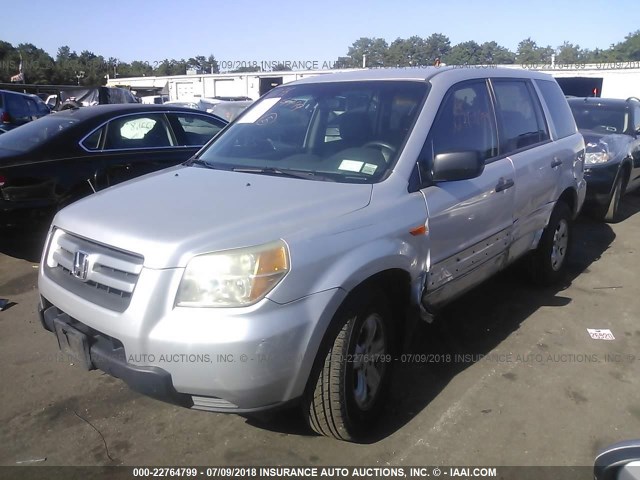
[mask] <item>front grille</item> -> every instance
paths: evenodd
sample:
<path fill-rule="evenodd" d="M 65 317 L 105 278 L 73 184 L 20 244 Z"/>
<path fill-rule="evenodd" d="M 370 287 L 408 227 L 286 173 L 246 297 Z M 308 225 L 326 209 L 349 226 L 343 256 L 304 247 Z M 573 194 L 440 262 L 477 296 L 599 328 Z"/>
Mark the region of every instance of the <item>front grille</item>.
<path fill-rule="evenodd" d="M 44 268 L 45 274 L 56 283 L 75 294 L 93 303 L 112 310 L 122 312 L 128 307 L 140 273 L 142 269 L 143 261 L 142 256 L 103 245 L 57 229 L 52 235 Z M 77 255 L 81 256 L 83 268 L 78 268 L 78 259 Z"/>

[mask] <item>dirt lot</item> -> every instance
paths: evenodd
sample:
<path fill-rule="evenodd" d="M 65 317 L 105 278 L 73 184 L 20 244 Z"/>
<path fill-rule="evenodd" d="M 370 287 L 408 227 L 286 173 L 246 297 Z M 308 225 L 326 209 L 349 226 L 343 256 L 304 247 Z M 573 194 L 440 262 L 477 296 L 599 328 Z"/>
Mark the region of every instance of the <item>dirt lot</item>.
<path fill-rule="evenodd" d="M 46 465 L 441 465 L 590 465 L 598 448 L 619 440 L 638 437 L 640 426 L 640 349 L 640 290 L 636 276 L 640 268 L 640 196 L 634 194 L 623 202 L 627 219 L 612 226 L 581 219 L 576 227 L 568 281 L 560 289 L 540 290 L 533 288 L 512 268 L 449 307 L 437 324 L 421 326 L 414 336 L 410 352 L 424 355 L 398 365 L 392 397 L 376 439 L 368 444 L 346 444 L 312 435 L 293 412 L 282 412 L 264 424 L 235 416 L 191 411 L 146 398 L 128 389 L 122 382 L 96 371 L 86 372 L 56 359 L 57 345 L 55 337 L 41 328 L 36 313 L 38 298 L 36 280 L 42 233 L 0 234 L 0 296 L 14 303 L 0 314 L 1 409 L 0 414 L 0 465 L 14 465 L 21 461 L 46 458 Z M 616 339 L 612 341 L 591 339 L 586 328 L 610 328 Z"/>

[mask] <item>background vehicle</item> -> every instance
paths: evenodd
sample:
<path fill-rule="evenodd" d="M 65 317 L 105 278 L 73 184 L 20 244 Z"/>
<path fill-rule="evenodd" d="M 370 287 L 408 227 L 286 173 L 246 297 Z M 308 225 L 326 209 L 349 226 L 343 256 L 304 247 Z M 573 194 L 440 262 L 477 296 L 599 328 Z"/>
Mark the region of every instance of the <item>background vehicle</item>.
<path fill-rule="evenodd" d="M 247 107 L 253 103 L 252 101 L 220 101 L 222 102 L 213 105 L 208 111 L 224 119 L 229 122 L 233 121 L 238 115 L 244 111 Z"/>
<path fill-rule="evenodd" d="M 0 129 L 7 131 L 24 124 L 49 114 L 50 111 L 41 99 L 35 95 L 25 94 L 3 90 L 0 90 Z"/>
<path fill-rule="evenodd" d="M 640 187 L 640 100 L 631 97 L 627 100 L 585 97 L 587 98 L 569 98 L 568 101 L 579 129 L 586 141 L 585 176 L 587 183 L 587 195 L 586 206 L 595 216 L 608 222 L 619 221 L 619 204 L 623 195 Z"/>
<path fill-rule="evenodd" d="M 92 192 L 146 173 L 184 162 L 226 125 L 225 121 L 205 113 L 170 106 L 133 104 L 129 105 L 107 105 L 58 112 L 2 135 L 0 139 L 0 227 L 28 222 L 35 216 L 46 215 Z"/>
<path fill-rule="evenodd" d="M 62 110 L 89 106 L 113 104 L 139 103 L 136 97 L 127 89 L 118 87 L 106 87 L 102 86 L 93 88 L 79 88 L 67 89 L 59 92 L 55 110 Z M 47 103 L 51 101 L 48 98 Z"/>
<path fill-rule="evenodd" d="M 138 391 L 201 410 L 249 414 L 298 402 L 312 430 L 342 440 L 360 440 L 379 416 L 391 378 L 392 365 L 410 321 L 431 320 L 439 309 L 518 259 L 529 257 L 533 281 L 544 284 L 562 279 L 571 244 L 572 224 L 584 201 L 583 158 L 585 145 L 558 84 L 547 74 L 503 69 L 430 69 L 368 70 L 309 78 L 269 91 L 187 163 L 101 192 L 60 211 L 53 221 L 39 274 L 41 324 L 87 367 L 114 373 Z M 163 360 L 160 353 L 192 355 L 201 361 L 177 362 Z M 220 355 L 229 355 L 241 361 L 215 365 Z M 146 359 L 124 361 L 140 354 Z"/>
<path fill-rule="evenodd" d="M 254 101 L 245 97 L 197 97 L 190 99 L 174 100 L 166 102 L 171 105 L 182 106 L 182 107 L 191 108 L 215 114 L 230 121 L 238 115 L 249 105 Z M 218 113 L 214 112 L 218 108 Z"/>
<path fill-rule="evenodd" d="M 150 96 L 146 96 L 140 97 L 141 103 L 146 104 L 163 104 L 169 101 L 169 96 L 167 95 L 148 95 Z"/>

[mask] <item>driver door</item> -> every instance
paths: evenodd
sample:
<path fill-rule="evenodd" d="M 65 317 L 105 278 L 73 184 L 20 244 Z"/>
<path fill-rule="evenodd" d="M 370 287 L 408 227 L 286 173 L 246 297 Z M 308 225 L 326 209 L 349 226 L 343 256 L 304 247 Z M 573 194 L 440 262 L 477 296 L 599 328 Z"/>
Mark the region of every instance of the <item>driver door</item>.
<path fill-rule="evenodd" d="M 509 245 L 512 225 L 515 184 L 514 168 L 509 158 L 498 156 L 497 129 L 493 107 L 486 80 L 479 79 L 456 84 L 445 95 L 428 136 L 419 160 L 420 178 L 427 183 L 421 190 L 426 201 L 428 214 L 428 234 L 424 240 L 428 242 L 429 254 L 426 293 L 422 300 L 430 306 L 436 306 L 460 294 L 479 283 L 504 265 Z M 485 164 L 484 170 L 478 177 L 466 180 L 448 181 L 434 183 L 429 180 L 430 165 L 436 154 L 457 151 L 476 151 Z"/>

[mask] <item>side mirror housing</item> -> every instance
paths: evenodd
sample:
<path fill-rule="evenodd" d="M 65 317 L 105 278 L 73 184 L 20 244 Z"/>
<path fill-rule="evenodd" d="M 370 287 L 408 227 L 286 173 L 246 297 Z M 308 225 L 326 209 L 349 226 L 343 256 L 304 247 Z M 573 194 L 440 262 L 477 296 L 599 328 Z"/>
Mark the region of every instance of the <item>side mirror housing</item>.
<path fill-rule="evenodd" d="M 437 154 L 434 159 L 431 171 L 431 180 L 435 182 L 464 180 L 478 177 L 483 172 L 484 166 L 484 161 L 480 159 L 479 153 L 475 151 L 456 151 Z"/>
<path fill-rule="evenodd" d="M 640 440 L 631 440 L 618 443 L 610 446 L 598 454 L 594 463 L 594 478 L 597 480 L 636 480 L 640 478 Z"/>

